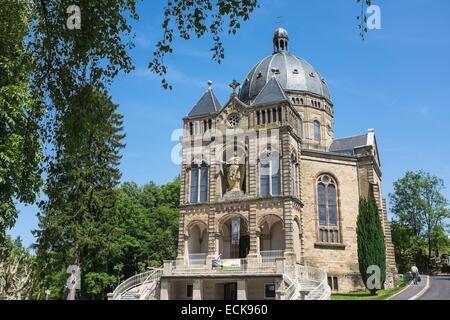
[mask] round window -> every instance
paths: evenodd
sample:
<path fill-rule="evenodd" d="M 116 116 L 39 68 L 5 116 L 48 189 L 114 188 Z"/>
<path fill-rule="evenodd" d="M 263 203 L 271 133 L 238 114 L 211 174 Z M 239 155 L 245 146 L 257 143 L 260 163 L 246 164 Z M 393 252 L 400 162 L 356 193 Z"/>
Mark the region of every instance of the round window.
<path fill-rule="evenodd" d="M 230 126 L 231 127 L 235 127 L 239 124 L 240 120 L 240 116 L 237 114 L 232 114 L 230 115 L 229 115 L 228 119 L 228 123 Z"/>

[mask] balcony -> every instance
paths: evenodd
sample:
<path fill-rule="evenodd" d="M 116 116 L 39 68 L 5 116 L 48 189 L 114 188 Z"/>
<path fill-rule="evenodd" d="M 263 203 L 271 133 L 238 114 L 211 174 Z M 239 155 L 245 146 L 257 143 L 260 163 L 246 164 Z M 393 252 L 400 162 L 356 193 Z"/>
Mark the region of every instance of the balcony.
<path fill-rule="evenodd" d="M 261 251 L 259 255 L 253 257 L 230 259 L 207 259 L 206 254 L 192 254 L 184 261 L 177 261 L 173 260 L 164 262 L 164 267 L 163 276 L 209 275 L 207 276 L 216 275 L 249 274 L 254 275 L 282 274 L 284 263 L 284 250 L 274 250 L 272 251 Z"/>

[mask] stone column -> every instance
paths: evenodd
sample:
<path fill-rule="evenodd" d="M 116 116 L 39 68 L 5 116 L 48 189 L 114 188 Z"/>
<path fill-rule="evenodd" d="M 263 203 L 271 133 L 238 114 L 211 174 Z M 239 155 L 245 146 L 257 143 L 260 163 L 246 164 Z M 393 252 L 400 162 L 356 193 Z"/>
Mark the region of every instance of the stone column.
<path fill-rule="evenodd" d="M 212 143 L 209 150 L 210 159 L 209 182 L 209 200 L 210 204 L 214 203 L 217 201 L 216 187 L 216 176 L 219 171 L 219 164 L 216 164 L 216 157 L 215 152 L 214 143 Z M 216 231 L 215 220 L 216 208 L 214 205 L 210 205 L 208 213 L 208 261 L 214 258 L 217 250 L 216 245 Z"/>
<path fill-rule="evenodd" d="M 246 284 L 245 280 L 241 280 L 237 281 L 237 300 L 247 300 Z"/>
<path fill-rule="evenodd" d="M 257 257 L 259 253 L 258 247 L 258 243 L 256 219 L 256 212 L 257 208 L 255 203 L 251 203 L 250 205 L 249 212 L 249 227 L 250 241 L 250 245 L 249 258 L 253 257 Z"/>
<path fill-rule="evenodd" d="M 291 150 L 290 145 L 290 137 L 289 132 L 286 128 L 282 128 L 280 131 L 282 158 L 282 188 L 284 196 L 292 196 L 293 191 L 291 187 L 292 185 L 291 161 L 290 154 Z M 295 263 L 295 257 L 293 241 L 293 215 L 292 211 L 293 205 L 292 200 L 285 198 L 283 205 L 284 216 L 283 218 L 284 222 L 285 238 L 285 256 L 288 261 Z"/>
<path fill-rule="evenodd" d="M 216 221 L 215 216 L 215 206 L 211 205 L 210 207 L 209 205 L 208 220 L 208 260 L 214 259 L 216 254 L 216 230 L 215 225 Z"/>
<path fill-rule="evenodd" d="M 170 283 L 168 279 L 161 279 L 160 286 L 160 300 L 169 300 L 170 294 Z"/>
<path fill-rule="evenodd" d="M 185 250 L 186 242 L 185 236 L 184 229 L 185 228 L 184 223 L 185 209 L 181 208 L 180 211 L 179 225 L 178 236 L 178 244 L 177 259 L 176 257 L 177 262 L 181 262 L 184 261 Z"/>
<path fill-rule="evenodd" d="M 198 279 L 193 281 L 193 291 L 192 300 L 203 300 L 203 281 Z"/>
<path fill-rule="evenodd" d="M 215 258 L 219 256 L 220 252 L 219 253 L 220 247 L 220 240 L 224 237 L 219 233 L 215 233 Z"/>

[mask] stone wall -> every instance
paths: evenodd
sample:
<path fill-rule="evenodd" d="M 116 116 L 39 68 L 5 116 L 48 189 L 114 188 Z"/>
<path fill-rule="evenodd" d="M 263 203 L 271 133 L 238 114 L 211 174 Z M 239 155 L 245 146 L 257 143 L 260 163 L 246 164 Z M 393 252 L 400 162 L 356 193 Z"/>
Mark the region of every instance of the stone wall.
<path fill-rule="evenodd" d="M 331 157 L 318 153 L 314 154 L 308 151 L 303 153 L 301 174 L 302 188 L 302 201 L 304 205 L 302 211 L 304 227 L 303 236 L 304 251 L 303 264 L 320 268 L 329 274 L 339 277 L 339 291 L 351 291 L 360 286 L 359 281 L 355 275 L 359 275 L 358 265 L 356 223 L 359 210 L 359 199 L 358 176 L 356 160 L 343 157 Z M 317 190 L 316 183 L 318 176 L 326 173 L 334 177 L 337 183 L 338 211 L 341 239 L 341 244 L 328 244 L 320 243 L 318 237 L 318 219 L 316 194 Z"/>

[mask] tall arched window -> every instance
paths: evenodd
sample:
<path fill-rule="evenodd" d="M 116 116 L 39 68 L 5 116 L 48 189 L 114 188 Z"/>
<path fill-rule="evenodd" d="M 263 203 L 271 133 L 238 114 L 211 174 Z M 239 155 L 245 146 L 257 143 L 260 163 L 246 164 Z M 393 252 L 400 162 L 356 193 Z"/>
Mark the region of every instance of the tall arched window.
<path fill-rule="evenodd" d="M 207 197 L 208 191 L 208 167 L 205 162 L 203 162 L 201 168 L 200 190 L 200 202 L 202 203 L 207 202 L 207 201 L 208 195 Z"/>
<path fill-rule="evenodd" d="M 337 203 L 337 185 L 335 179 L 329 175 L 325 174 L 318 178 L 317 183 L 317 206 L 319 230 L 319 241 L 327 243 L 340 243 L 338 208 Z"/>
<path fill-rule="evenodd" d="M 318 142 L 322 141 L 321 140 L 321 133 L 320 122 L 316 120 L 314 122 L 314 140 Z"/>
<path fill-rule="evenodd" d="M 203 203 L 207 202 L 208 198 L 208 167 L 206 163 L 202 162 L 201 166 L 194 164 L 191 167 L 190 191 L 190 203 Z"/>
<path fill-rule="evenodd" d="M 303 121 L 301 117 L 299 116 L 297 119 L 298 134 L 302 139 L 303 137 Z"/>
<path fill-rule="evenodd" d="M 198 185 L 199 169 L 197 164 L 193 164 L 191 168 L 191 172 L 190 191 L 190 202 L 193 203 L 197 203 L 198 201 Z"/>
<path fill-rule="evenodd" d="M 281 194 L 280 163 L 280 157 L 278 152 L 266 152 L 261 153 L 260 160 L 260 196 L 262 197 L 277 196 Z"/>

